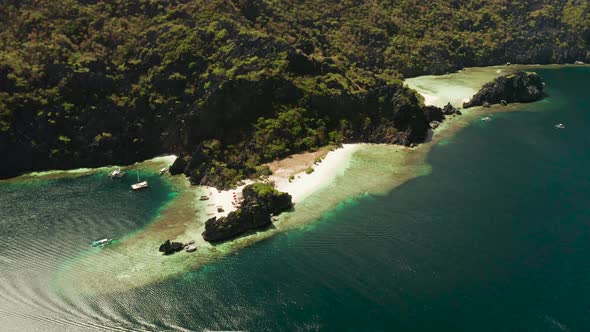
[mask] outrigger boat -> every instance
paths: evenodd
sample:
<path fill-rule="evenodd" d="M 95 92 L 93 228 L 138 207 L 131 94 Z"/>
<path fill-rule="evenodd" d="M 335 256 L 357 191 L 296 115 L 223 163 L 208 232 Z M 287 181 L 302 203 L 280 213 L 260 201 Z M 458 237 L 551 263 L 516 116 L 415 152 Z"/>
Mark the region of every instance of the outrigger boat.
<path fill-rule="evenodd" d="M 134 190 L 138 190 L 142 189 L 150 187 L 149 186 L 147 181 L 141 181 L 140 183 L 139 173 L 137 170 L 137 174 L 138 182 L 130 186 Z"/>
<path fill-rule="evenodd" d="M 124 176 L 125 174 L 126 173 L 119 168 L 115 168 L 110 174 L 109 172 L 109 176 L 111 179 L 116 178 L 120 178 Z"/>
<path fill-rule="evenodd" d="M 109 244 L 114 240 L 112 239 L 108 239 L 104 238 L 106 239 L 97 240 L 92 242 L 92 247 L 104 247 L 104 246 Z"/>

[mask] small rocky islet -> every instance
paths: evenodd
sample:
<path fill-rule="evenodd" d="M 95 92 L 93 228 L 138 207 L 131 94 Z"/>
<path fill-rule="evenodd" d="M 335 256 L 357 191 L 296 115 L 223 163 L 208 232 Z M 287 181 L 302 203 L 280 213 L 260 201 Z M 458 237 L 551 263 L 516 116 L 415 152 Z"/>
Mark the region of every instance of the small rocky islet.
<path fill-rule="evenodd" d="M 544 84 L 541 76 L 533 72 L 518 71 L 512 74 L 501 76 L 490 82 L 485 84 L 469 101 L 463 104 L 463 108 L 468 108 L 478 106 L 488 107 L 492 104 L 498 104 L 507 105 L 508 103 L 519 102 L 523 103 L 536 101 L 542 99 L 544 95 Z"/>
<path fill-rule="evenodd" d="M 289 210 L 293 207 L 292 198 L 288 193 L 278 191 L 270 184 L 258 182 L 244 187 L 242 192 L 244 198 L 239 208 L 229 213 L 228 216 L 219 218 L 213 217 L 206 221 L 205 226 L 205 230 L 202 235 L 204 239 L 210 242 L 222 242 L 238 236 L 252 230 L 261 229 L 272 225 L 272 217 Z"/>
<path fill-rule="evenodd" d="M 236 210 L 231 212 L 225 217 L 218 218 L 214 217 L 207 220 L 205 224 L 205 231 L 201 234 L 205 240 L 212 243 L 221 242 L 232 239 L 250 231 L 259 229 L 263 229 L 272 225 L 273 216 L 277 216 L 283 212 L 290 210 L 293 206 L 292 197 L 287 193 L 278 191 L 272 184 L 266 183 L 258 182 L 245 186 L 242 191 L 243 199 L 240 205 Z M 187 245 L 180 242 L 175 242 L 168 239 L 160 245 L 159 251 L 166 255 L 174 254 L 186 248 L 190 243 Z"/>

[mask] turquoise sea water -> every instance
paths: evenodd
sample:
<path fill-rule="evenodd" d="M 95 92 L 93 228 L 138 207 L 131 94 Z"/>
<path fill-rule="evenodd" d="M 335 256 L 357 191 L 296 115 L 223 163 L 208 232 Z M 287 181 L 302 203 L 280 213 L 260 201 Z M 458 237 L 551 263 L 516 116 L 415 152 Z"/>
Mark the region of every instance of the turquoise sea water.
<path fill-rule="evenodd" d="M 429 175 L 413 179 L 384 196 L 367 195 L 347 201 L 315 223 L 264 240 L 201 268 L 173 279 L 124 292 L 105 295 L 82 296 L 56 293 L 52 276 L 64 263 L 88 249 L 89 241 L 104 237 L 122 237 L 147 224 L 170 198 L 171 188 L 154 176 L 149 179 L 153 186 L 148 192 L 132 193 L 126 183 L 104 181 L 104 174 L 68 179 L 0 185 L 0 298 L 0 330 L 91 330 L 100 329 L 300 331 L 590 331 L 590 152 L 590 99 L 586 82 L 590 80 L 590 68 L 538 69 L 547 83 L 548 99 L 521 107 L 521 112 L 494 114 L 491 122 L 477 122 L 433 148 L 426 161 L 433 167 Z M 555 123 L 565 123 L 565 130 L 554 129 Z"/>

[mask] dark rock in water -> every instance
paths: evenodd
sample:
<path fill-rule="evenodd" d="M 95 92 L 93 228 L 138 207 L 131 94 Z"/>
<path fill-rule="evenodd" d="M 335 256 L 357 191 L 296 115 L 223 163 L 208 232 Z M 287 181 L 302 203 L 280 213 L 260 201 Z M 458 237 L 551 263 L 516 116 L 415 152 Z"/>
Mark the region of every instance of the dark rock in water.
<path fill-rule="evenodd" d="M 434 106 L 427 106 L 424 108 L 424 112 L 426 116 L 428 122 L 431 123 L 434 121 L 441 122 L 444 120 L 443 110 L 438 107 Z"/>
<path fill-rule="evenodd" d="M 543 85 L 542 78 L 537 74 L 520 71 L 516 73 L 499 77 L 493 81 L 485 84 L 481 90 L 477 94 L 473 96 L 469 102 L 463 104 L 463 108 L 467 108 L 477 106 L 485 106 L 486 103 L 493 104 L 499 104 L 503 99 L 506 103 L 519 102 L 532 102 L 543 98 Z"/>
<path fill-rule="evenodd" d="M 230 212 L 228 216 L 220 218 L 213 217 L 206 221 L 205 226 L 205 230 L 202 235 L 204 239 L 210 242 L 217 242 L 227 240 L 240 235 L 248 231 L 265 227 L 270 226 L 272 222 L 270 214 L 277 215 L 292 208 L 292 197 L 287 193 L 280 192 L 271 185 L 263 183 L 255 183 L 245 187 L 242 192 L 244 199 L 240 207 L 235 211 Z"/>
<path fill-rule="evenodd" d="M 183 244 L 179 242 L 171 242 L 170 240 L 166 240 L 159 248 L 159 251 L 164 253 L 165 255 L 169 255 L 182 250 L 184 248 L 184 244 Z"/>
<path fill-rule="evenodd" d="M 491 106 L 491 104 L 490 103 L 486 101 L 486 102 L 483 103 L 483 107 L 488 108 L 492 107 Z"/>
<path fill-rule="evenodd" d="M 462 115 L 462 112 L 461 111 L 457 109 L 455 112 L 455 114 L 460 115 Z"/>
<path fill-rule="evenodd" d="M 459 109 L 455 108 L 450 102 L 448 104 L 444 106 L 443 110 L 443 114 L 445 115 L 449 115 L 456 114 L 458 110 Z"/>

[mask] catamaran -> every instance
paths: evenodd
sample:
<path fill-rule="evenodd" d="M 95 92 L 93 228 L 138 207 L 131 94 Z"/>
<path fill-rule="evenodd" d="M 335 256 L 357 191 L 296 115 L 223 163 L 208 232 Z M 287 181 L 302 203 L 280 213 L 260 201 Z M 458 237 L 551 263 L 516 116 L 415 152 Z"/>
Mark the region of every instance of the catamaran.
<path fill-rule="evenodd" d="M 138 190 L 146 188 L 150 187 L 149 186 L 147 181 L 141 181 L 140 183 L 139 173 L 137 170 L 137 176 L 138 182 L 130 186 L 134 190 Z"/>

